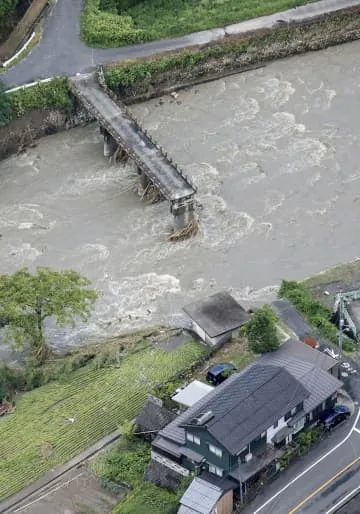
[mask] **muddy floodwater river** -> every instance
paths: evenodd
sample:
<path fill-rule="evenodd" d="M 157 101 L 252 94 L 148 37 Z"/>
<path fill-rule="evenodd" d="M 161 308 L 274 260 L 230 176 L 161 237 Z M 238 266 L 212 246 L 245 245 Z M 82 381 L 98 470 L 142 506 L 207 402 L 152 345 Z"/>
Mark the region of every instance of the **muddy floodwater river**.
<path fill-rule="evenodd" d="M 281 278 L 297 279 L 360 255 L 358 236 L 360 205 L 360 58 L 360 41 L 322 51 L 273 63 L 264 68 L 181 91 L 177 99 L 168 96 L 131 107 L 136 115 L 197 184 L 201 231 L 195 238 L 179 243 L 168 243 L 167 236 L 172 222 L 168 202 L 148 206 L 137 194 L 137 177 L 130 165 L 114 165 L 103 157 L 102 139 L 96 124 L 41 139 L 37 147 L 0 163 L 0 273 L 11 272 L 22 266 L 51 266 L 55 268 L 74 268 L 87 275 L 102 294 L 91 322 L 74 330 L 51 330 L 52 339 L 60 346 L 160 322 L 185 323 L 180 309 L 185 303 L 225 288 L 246 304 L 271 299 Z"/>

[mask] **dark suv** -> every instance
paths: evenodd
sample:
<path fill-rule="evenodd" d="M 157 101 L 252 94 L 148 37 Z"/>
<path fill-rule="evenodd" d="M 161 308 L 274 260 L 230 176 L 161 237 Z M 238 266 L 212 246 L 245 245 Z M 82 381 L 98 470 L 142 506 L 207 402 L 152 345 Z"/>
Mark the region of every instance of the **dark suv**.
<path fill-rule="evenodd" d="M 207 372 L 206 376 L 206 380 L 214 385 L 218 385 L 227 379 L 231 374 L 237 370 L 236 366 L 231 363 L 219 363 L 221 364 L 216 364 L 210 368 Z"/>
<path fill-rule="evenodd" d="M 322 421 L 323 424 L 325 429 L 330 430 L 337 425 L 349 417 L 350 417 L 350 411 L 348 407 L 340 405 L 336 405 L 330 412 L 328 412 Z"/>

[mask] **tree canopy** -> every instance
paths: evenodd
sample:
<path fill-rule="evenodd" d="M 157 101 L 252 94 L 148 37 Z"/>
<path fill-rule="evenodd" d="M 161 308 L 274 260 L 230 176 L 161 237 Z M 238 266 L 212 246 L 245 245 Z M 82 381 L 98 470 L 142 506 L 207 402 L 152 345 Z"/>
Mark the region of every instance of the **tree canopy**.
<path fill-rule="evenodd" d="M 262 353 L 272 351 L 278 348 L 280 343 L 276 326 L 277 318 L 274 312 L 269 305 L 266 305 L 255 312 L 250 320 L 245 327 L 245 332 L 251 349 L 256 353 Z"/>
<path fill-rule="evenodd" d="M 12 344 L 19 349 L 24 349 L 26 345 L 30 345 L 31 353 L 39 363 L 47 357 L 49 351 L 45 336 L 44 326 L 46 319 L 52 317 L 59 326 L 74 325 L 77 317 L 84 321 L 90 317 L 93 305 L 98 296 L 98 292 L 90 288 L 90 281 L 74 270 L 55 271 L 48 268 L 37 268 L 33 274 L 26 267 L 11 274 L 0 276 L 0 325 L 5 334 L 6 341 Z"/>
<path fill-rule="evenodd" d="M 11 104 L 10 100 L 8 96 L 5 92 L 5 87 L 4 83 L 0 80 L 0 127 L 5 125 L 10 121 L 11 117 Z"/>
<path fill-rule="evenodd" d="M 0 18 L 4 18 L 12 14 L 15 10 L 17 6 L 18 2 L 18 0 L 0 0 Z"/>

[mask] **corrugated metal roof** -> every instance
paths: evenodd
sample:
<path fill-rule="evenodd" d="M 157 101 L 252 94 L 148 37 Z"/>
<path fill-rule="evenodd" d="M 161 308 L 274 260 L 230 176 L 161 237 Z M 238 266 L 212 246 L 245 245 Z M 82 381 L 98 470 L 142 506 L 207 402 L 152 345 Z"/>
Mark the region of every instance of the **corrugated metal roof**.
<path fill-rule="evenodd" d="M 213 387 L 197 380 L 195 380 L 189 384 L 185 387 L 172 396 L 172 400 L 180 404 L 185 406 L 190 407 L 196 403 L 214 389 Z"/>
<path fill-rule="evenodd" d="M 228 292 L 221 292 L 204 299 L 191 303 L 183 308 L 184 312 L 211 337 L 215 337 L 228 332 L 238 329 L 249 320 L 250 316 L 236 300 Z"/>
<path fill-rule="evenodd" d="M 213 508 L 221 497 L 224 491 L 219 487 L 212 484 L 200 478 L 195 478 L 186 491 L 180 501 L 181 504 L 194 512 L 201 514 L 210 514 Z"/>
<path fill-rule="evenodd" d="M 276 352 L 277 356 L 291 357 L 295 359 L 299 359 L 303 361 L 307 362 L 324 370 L 327 371 L 331 369 L 336 365 L 337 365 L 337 361 L 331 357 L 320 351 L 312 348 L 308 345 L 298 340 L 294 339 L 289 339 L 282 344 Z"/>

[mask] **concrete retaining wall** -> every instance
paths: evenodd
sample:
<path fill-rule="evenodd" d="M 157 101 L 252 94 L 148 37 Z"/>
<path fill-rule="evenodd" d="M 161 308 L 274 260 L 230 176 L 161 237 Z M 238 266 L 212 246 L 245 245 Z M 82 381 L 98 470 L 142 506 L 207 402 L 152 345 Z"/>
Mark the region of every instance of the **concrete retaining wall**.
<path fill-rule="evenodd" d="M 128 87 L 117 87 L 115 93 L 127 104 L 143 101 L 183 88 L 263 66 L 272 60 L 306 52 L 318 50 L 331 46 L 360 39 L 360 5 L 352 8 L 321 16 L 305 23 L 300 21 L 286 23 L 286 27 L 279 27 L 257 30 L 250 33 L 228 37 L 219 44 L 230 45 L 239 40 L 247 45 L 245 52 L 232 51 L 218 58 L 213 57 L 189 69 L 175 69 L 156 74 L 149 80 L 139 81 Z M 59 109 L 34 110 L 26 114 L 23 118 L 15 120 L 0 129 L 0 159 L 26 147 L 35 139 L 64 130 L 88 123 L 93 120 L 83 108 L 74 102 L 73 108 L 66 111 Z"/>

